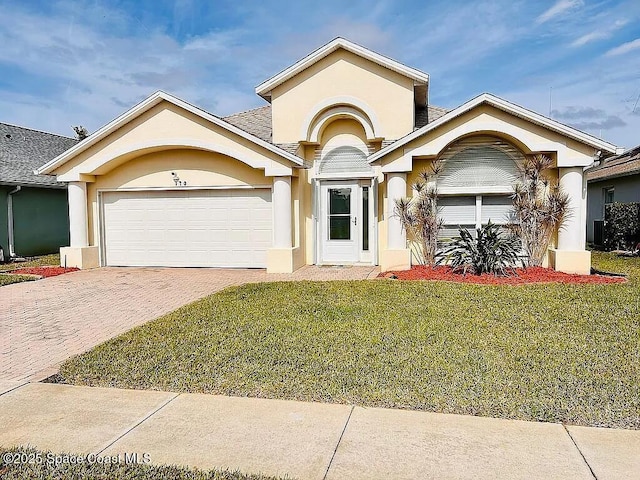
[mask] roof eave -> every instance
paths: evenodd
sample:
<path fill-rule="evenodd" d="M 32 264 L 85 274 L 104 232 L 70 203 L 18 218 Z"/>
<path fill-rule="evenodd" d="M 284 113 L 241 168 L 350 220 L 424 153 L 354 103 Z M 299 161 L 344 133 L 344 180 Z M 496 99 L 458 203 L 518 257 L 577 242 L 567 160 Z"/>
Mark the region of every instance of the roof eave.
<path fill-rule="evenodd" d="M 149 97 L 136 105 L 71 148 L 36 170 L 35 174 L 50 174 L 56 169 L 78 154 L 94 145 L 135 118 L 163 101 L 167 101 L 188 111 L 254 143 L 286 159 L 299 166 L 303 165 L 303 160 L 233 125 L 174 96 L 162 91 L 157 91 Z"/>
<path fill-rule="evenodd" d="M 353 53 L 414 80 L 414 84 L 418 85 L 422 84 L 427 85 L 429 82 L 429 74 L 402 64 L 394 60 L 340 37 L 337 38 L 315 50 L 305 57 L 280 72 L 259 85 L 254 89 L 257 94 L 269 102 L 271 98 L 271 91 L 278 86 L 338 49 L 342 48 Z"/>
<path fill-rule="evenodd" d="M 587 174 L 587 183 L 594 183 L 598 182 L 611 180 L 619 178 L 637 175 L 640 175 L 640 170 L 634 170 L 636 171 L 625 172 L 617 174 L 602 176 L 604 177 L 593 178 L 589 178 Z"/>
<path fill-rule="evenodd" d="M 64 182 L 60 182 L 57 184 L 35 182 L 11 181 L 6 181 L 0 180 L 0 185 L 5 186 L 9 186 L 13 187 L 18 186 L 28 188 L 36 188 L 59 189 L 66 189 L 68 184 Z"/>
<path fill-rule="evenodd" d="M 389 153 L 399 148 L 446 123 L 483 104 L 487 104 L 511 114 L 537 124 L 580 142 L 610 153 L 615 154 L 619 149 L 615 145 L 546 117 L 490 94 L 484 93 L 445 114 L 436 120 L 407 135 L 401 139 L 375 153 L 369 157 L 369 163 L 375 162 Z"/>

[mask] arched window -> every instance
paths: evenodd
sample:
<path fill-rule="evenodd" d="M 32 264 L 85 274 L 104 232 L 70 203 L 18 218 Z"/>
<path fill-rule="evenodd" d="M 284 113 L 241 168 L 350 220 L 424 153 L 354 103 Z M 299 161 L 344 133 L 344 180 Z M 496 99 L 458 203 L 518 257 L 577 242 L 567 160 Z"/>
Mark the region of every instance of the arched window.
<path fill-rule="evenodd" d="M 524 160 L 524 155 L 510 144 L 498 138 L 486 136 L 480 136 L 461 140 L 448 147 L 440 156 L 443 168 L 437 179 L 439 193 L 444 194 L 492 193 L 512 193 L 514 184 L 522 177 L 522 167 Z"/>
<path fill-rule="evenodd" d="M 442 169 L 436 179 L 439 195 L 439 215 L 443 222 L 440 238 L 449 238 L 457 236 L 459 228 L 467 228 L 474 234 L 476 229 L 490 221 L 495 224 L 506 224 L 512 220 L 512 195 L 515 184 L 523 177 L 522 166 L 525 159 L 523 153 L 512 145 L 499 138 L 488 136 L 477 136 L 458 141 L 448 147 L 441 155 Z"/>

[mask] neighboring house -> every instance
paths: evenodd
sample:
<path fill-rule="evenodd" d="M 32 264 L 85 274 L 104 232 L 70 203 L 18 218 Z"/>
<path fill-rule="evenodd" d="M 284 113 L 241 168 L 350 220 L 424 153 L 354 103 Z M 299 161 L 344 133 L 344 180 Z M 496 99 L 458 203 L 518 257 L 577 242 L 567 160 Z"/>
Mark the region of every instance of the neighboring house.
<path fill-rule="evenodd" d="M 34 173 L 35 169 L 78 143 L 74 139 L 17 126 L 0 123 L 0 245 L 3 249 L 5 258 L 12 256 L 29 256 L 57 252 L 61 246 L 67 245 L 69 241 L 69 228 L 66 184 L 59 182 L 53 177 Z"/>
<path fill-rule="evenodd" d="M 640 145 L 619 155 L 606 159 L 598 165 L 586 170 L 588 203 L 587 208 L 587 241 L 599 245 L 603 244 L 603 232 L 604 210 L 605 204 L 616 202 L 621 203 L 629 203 L 640 202 Z"/>
<path fill-rule="evenodd" d="M 585 250 L 586 201 L 583 190 L 583 169 L 591 164 L 598 151 L 604 156 L 615 154 L 616 146 L 489 94 L 483 94 L 450 111 L 428 105 L 429 75 L 338 37 L 258 86 L 256 91 L 269 105 L 221 119 L 164 92 L 157 92 L 40 169 L 39 173 L 56 175 L 59 181 L 69 182 L 70 246 L 60 251 L 67 264 L 83 268 L 110 265 L 241 267 L 266 267 L 269 272 L 290 272 L 306 264 L 379 264 L 382 270 L 410 268 L 411 256 L 400 221 L 394 214 L 394 200 L 411 194 L 411 186 L 418 174 L 439 156 L 445 160 L 439 183 L 443 218 L 448 228 L 464 225 L 475 227 L 492 220 L 499 223 L 510 209 L 514 182 L 522 176 L 523 156 L 539 152 L 551 156 L 555 164 L 552 175 L 569 195 L 572 213 L 559 233 L 549 256 L 550 265 L 561 271 L 589 273 L 590 253 Z"/>

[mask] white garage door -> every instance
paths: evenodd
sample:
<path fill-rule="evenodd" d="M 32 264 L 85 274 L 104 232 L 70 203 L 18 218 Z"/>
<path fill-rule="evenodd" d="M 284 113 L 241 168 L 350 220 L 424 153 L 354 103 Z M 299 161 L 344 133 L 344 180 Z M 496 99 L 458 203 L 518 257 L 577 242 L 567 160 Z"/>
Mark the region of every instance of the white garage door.
<path fill-rule="evenodd" d="M 227 190 L 147 191 L 129 192 L 107 192 L 103 194 L 104 244 L 105 264 L 112 266 L 165 266 L 188 267 L 266 267 L 266 252 L 272 243 L 272 216 L 271 191 L 266 189 L 231 189 Z"/>

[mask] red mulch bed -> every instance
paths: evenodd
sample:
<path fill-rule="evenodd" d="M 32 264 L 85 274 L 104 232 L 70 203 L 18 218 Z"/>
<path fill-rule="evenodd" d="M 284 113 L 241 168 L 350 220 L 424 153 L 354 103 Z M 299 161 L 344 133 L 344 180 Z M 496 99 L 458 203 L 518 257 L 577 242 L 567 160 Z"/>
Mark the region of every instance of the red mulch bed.
<path fill-rule="evenodd" d="M 72 267 L 62 268 L 64 267 L 47 266 L 42 267 L 33 267 L 25 268 L 14 270 L 7 273 L 18 274 L 37 275 L 43 277 L 51 277 L 79 270 L 78 268 Z"/>
<path fill-rule="evenodd" d="M 420 266 L 414 266 L 410 270 L 387 272 L 382 273 L 378 276 L 388 278 L 393 275 L 401 280 L 426 280 L 493 285 L 516 285 L 538 283 L 592 284 L 609 284 L 626 282 L 626 278 L 601 275 L 584 275 L 568 274 L 541 267 L 517 268 L 512 276 L 504 277 L 498 277 L 488 274 L 476 275 L 472 273 L 463 274 L 453 272 L 451 267 L 445 266 L 430 267 Z"/>

